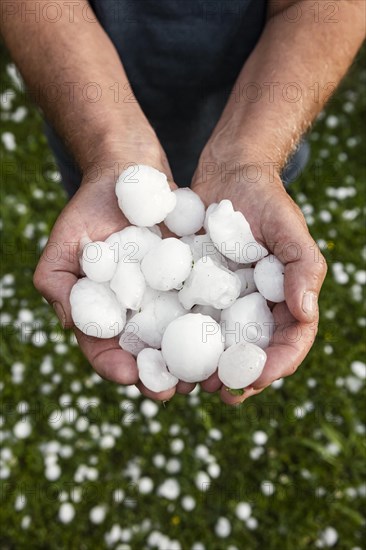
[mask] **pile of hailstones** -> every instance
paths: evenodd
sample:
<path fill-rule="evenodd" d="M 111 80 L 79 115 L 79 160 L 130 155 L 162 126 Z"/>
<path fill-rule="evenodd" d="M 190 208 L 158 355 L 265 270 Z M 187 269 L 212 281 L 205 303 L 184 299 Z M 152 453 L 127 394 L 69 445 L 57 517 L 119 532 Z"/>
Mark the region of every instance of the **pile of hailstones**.
<path fill-rule="evenodd" d="M 180 380 L 191 383 L 204 381 L 218 369 L 218 376 L 226 387 L 233 390 L 243 389 L 254 382 L 261 374 L 267 358 L 264 350 L 269 344 L 275 323 L 267 302 L 284 302 L 284 265 L 255 240 L 249 224 L 242 213 L 234 210 L 231 201 L 223 200 L 218 204 L 211 204 L 206 211 L 202 200 L 189 187 L 172 191 L 164 174 L 149 166 L 140 165 L 130 167 L 121 174 L 116 184 L 118 205 L 131 225 L 109 236 L 105 241 L 87 242 L 82 250 L 81 269 L 86 276 L 78 280 L 72 289 L 70 297 L 72 316 L 76 326 L 86 334 L 102 338 L 119 337 L 120 347 L 136 356 L 140 380 L 150 391 L 159 392 L 173 388 Z M 158 223 L 163 222 L 178 238 L 162 238 Z M 197 234 L 204 227 L 205 234 Z"/>

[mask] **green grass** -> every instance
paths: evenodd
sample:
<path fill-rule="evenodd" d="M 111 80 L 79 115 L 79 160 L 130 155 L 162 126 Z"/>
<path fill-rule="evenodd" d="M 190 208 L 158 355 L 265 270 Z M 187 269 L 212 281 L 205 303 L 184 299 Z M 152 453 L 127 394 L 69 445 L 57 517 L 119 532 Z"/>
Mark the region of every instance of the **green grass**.
<path fill-rule="evenodd" d="M 43 244 L 66 199 L 57 179 L 56 168 L 42 133 L 42 120 L 26 95 L 16 87 L 6 69 L 9 61 L 4 53 L 1 69 L 4 90 L 15 91 L 10 110 L 2 110 L 2 131 L 15 135 L 16 150 L 2 149 L 2 264 L 3 278 L 1 326 L 1 381 L 2 488 L 0 514 L 2 526 L 0 548 L 94 549 L 107 547 L 106 535 L 115 524 L 122 527 L 124 540 L 110 546 L 121 549 L 148 549 L 150 532 L 158 531 L 168 537 L 167 550 L 196 548 L 193 543 L 202 543 L 207 550 L 262 549 L 268 550 L 318 548 L 321 532 L 329 526 L 337 530 L 336 549 L 363 548 L 362 533 L 366 523 L 361 512 L 365 503 L 365 383 L 354 375 L 350 365 L 355 361 L 364 361 L 366 316 L 362 303 L 362 272 L 365 268 L 364 227 L 364 133 L 366 72 L 360 56 L 311 132 L 312 161 L 307 170 L 292 187 L 292 196 L 305 211 L 312 234 L 321 246 L 330 266 L 320 299 L 321 325 L 314 347 L 296 374 L 236 408 L 229 408 L 219 402 L 218 396 L 199 393 L 188 397 L 177 396 L 166 406 L 158 405 L 151 419 L 144 413 L 147 400 L 131 390 L 100 380 L 86 363 L 70 334 L 61 331 L 51 309 L 32 287 L 32 275 Z M 158 494 L 158 487 L 169 477 L 179 482 L 180 496 L 170 501 Z M 49 451 L 58 452 L 59 477 L 53 481 L 46 478 L 45 457 Z M 76 515 L 69 524 L 60 523 L 58 515 L 62 501 L 72 502 Z M 253 516 L 248 525 L 234 514 L 238 502 L 250 502 Z M 232 533 L 224 539 L 218 537 L 214 528 L 220 516 L 229 519 Z M 196 476 L 203 471 L 218 474 L 216 465 L 220 468 L 219 477 L 212 477 L 205 493 L 196 484 Z M 105 519 L 99 525 L 90 521 L 89 512 L 98 504 L 106 507 Z M 269 437 L 262 450 L 254 450 L 253 434 L 260 429 Z M 150 477 L 154 488 L 146 495 L 140 490 L 140 477 Z M 189 495 L 196 499 L 194 511 L 184 509 L 181 497 Z M 17 438 L 19 423 L 32 426 L 29 436 L 23 439 Z M 27 114 L 19 123 L 11 118 L 19 107 L 27 108 Z M 336 188 L 345 187 L 349 196 L 343 198 L 331 196 Z M 106 433 L 114 434 L 111 448 L 104 448 Z M 328 116 L 335 115 L 339 125 L 330 129 Z M 159 463 L 155 455 L 163 455 L 171 472 Z M 344 265 L 343 281 L 336 273 L 339 262 Z M 171 442 L 178 438 L 184 443 L 182 451 Z M 81 479 L 82 464 L 90 479 Z M 125 496 L 115 499 L 119 489 Z M 207 447 L 208 458 L 201 457 Z"/>

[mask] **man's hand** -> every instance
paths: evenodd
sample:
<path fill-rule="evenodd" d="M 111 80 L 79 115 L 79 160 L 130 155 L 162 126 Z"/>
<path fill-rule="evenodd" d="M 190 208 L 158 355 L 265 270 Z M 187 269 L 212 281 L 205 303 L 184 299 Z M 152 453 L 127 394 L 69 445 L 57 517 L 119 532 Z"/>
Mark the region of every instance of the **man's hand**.
<path fill-rule="evenodd" d="M 270 174 L 267 164 L 247 160 L 243 157 L 232 163 L 216 163 L 207 153 L 202 156 L 193 180 L 192 189 L 199 194 L 206 205 L 225 199 L 231 200 L 235 210 L 242 211 L 250 224 L 255 238 L 285 264 L 285 302 L 275 305 L 273 309 L 275 324 L 275 330 L 272 342 L 267 350 L 267 360 L 265 368 L 259 379 L 240 397 L 231 395 L 225 387 L 221 387 L 221 397 L 224 402 L 232 404 L 237 403 L 261 391 L 276 379 L 293 374 L 306 356 L 312 346 L 317 330 L 319 314 L 317 300 L 326 272 L 326 263 L 317 246 L 308 231 L 305 220 L 299 208 L 287 194 L 277 173 Z M 216 374 L 202 384 L 203 388 L 213 392 L 221 386 Z M 253 182 L 261 172 L 261 178 Z M 247 173 L 247 179 L 242 175 Z"/>
<path fill-rule="evenodd" d="M 136 156 L 131 154 L 118 164 L 111 161 L 110 166 L 104 165 L 100 173 L 101 165 L 99 164 L 85 175 L 81 187 L 59 216 L 38 264 L 34 277 L 35 286 L 54 308 L 63 326 L 69 328 L 73 327 L 81 349 L 92 366 L 101 377 L 120 384 L 137 384 L 139 379 L 135 358 L 130 354 L 119 347 L 118 338 L 108 339 L 101 339 L 88 336 L 73 326 L 69 298 L 72 287 L 80 276 L 80 268 L 79 259 L 83 244 L 87 240 L 104 240 L 112 233 L 130 225 L 118 206 L 114 188 L 116 176 L 130 160 Z M 159 153 L 152 155 L 150 150 L 149 155 L 141 158 L 141 163 L 149 164 L 167 173 L 172 188 L 176 188 L 165 163 L 161 163 Z M 146 396 L 162 400 L 170 399 L 175 392 L 175 389 L 157 394 L 149 391 L 140 383 L 139 388 Z M 177 391 L 192 389 L 182 382 Z"/>

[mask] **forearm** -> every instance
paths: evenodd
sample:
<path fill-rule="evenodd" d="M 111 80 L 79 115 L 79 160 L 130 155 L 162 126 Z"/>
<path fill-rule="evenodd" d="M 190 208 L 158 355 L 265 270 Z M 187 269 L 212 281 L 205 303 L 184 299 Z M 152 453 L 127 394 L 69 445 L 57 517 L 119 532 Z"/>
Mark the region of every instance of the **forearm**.
<path fill-rule="evenodd" d="M 234 159 L 241 156 L 242 152 L 249 158 L 263 158 L 281 168 L 302 135 L 309 127 L 351 64 L 363 40 L 365 29 L 365 5 L 364 1 L 342 0 L 325 4 L 335 4 L 339 7 L 334 17 L 338 21 L 332 22 L 322 11 L 323 1 L 312 3 L 306 0 L 297 2 L 292 11 L 278 12 L 269 18 L 260 40 L 242 70 L 220 120 L 207 146 L 211 157 L 219 157 L 223 155 L 222 136 L 230 136 L 228 147 L 228 159 Z M 273 0 L 272 7 L 294 4 L 293 0 Z M 317 18 L 311 6 L 319 7 L 320 13 Z"/>
<path fill-rule="evenodd" d="M 127 78 L 114 46 L 96 19 L 86 0 L 74 3 L 72 17 L 74 22 L 70 22 L 70 11 L 64 2 L 58 2 L 61 16 L 56 22 L 52 22 L 43 9 L 47 2 L 29 0 L 25 2 L 13 2 L 13 13 L 2 12 L 1 29 L 5 42 L 27 85 L 38 101 L 46 116 L 62 138 L 82 169 L 90 163 L 101 160 L 104 154 L 119 156 L 127 136 L 130 142 L 135 142 L 137 151 L 146 147 L 155 147 L 156 137 L 136 100 L 132 99 Z M 29 13 L 31 9 L 38 10 L 38 20 Z M 21 4 L 27 4 L 27 13 L 22 12 Z"/>

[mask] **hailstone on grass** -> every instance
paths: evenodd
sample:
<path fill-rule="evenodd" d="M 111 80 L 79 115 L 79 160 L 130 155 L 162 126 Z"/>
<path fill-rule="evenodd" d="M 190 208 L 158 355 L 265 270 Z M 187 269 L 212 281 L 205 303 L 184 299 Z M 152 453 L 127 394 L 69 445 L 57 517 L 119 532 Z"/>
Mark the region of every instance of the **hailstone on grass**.
<path fill-rule="evenodd" d="M 255 240 L 249 224 L 241 211 L 234 211 L 231 201 L 227 200 L 222 200 L 213 210 L 209 216 L 207 221 L 208 231 L 211 239 L 222 254 L 233 261 L 240 263 L 251 263 L 259 260 L 269 253 L 267 250 Z"/>
<path fill-rule="evenodd" d="M 71 290 L 70 299 L 71 311 L 72 317 L 76 327 L 84 333 L 90 336 L 94 336 L 100 338 L 111 338 L 117 336 L 122 330 L 125 324 L 126 318 L 126 310 L 119 304 L 113 291 L 104 283 L 97 283 L 85 277 L 78 280 Z"/>
<path fill-rule="evenodd" d="M 258 262 L 254 269 L 254 280 L 257 287 L 262 296 L 268 300 L 274 302 L 281 302 L 285 300 L 284 285 L 284 276 L 285 266 L 273 255 L 269 255 Z"/>
<path fill-rule="evenodd" d="M 172 375 L 168 370 L 162 354 L 159 350 L 146 348 L 140 352 L 137 357 L 137 364 L 140 380 L 146 387 L 152 391 L 157 392 L 165 391 L 170 389 L 177 385 L 178 381 L 178 378 Z"/>
<path fill-rule="evenodd" d="M 119 263 L 115 274 L 110 282 L 110 288 L 114 291 L 121 306 L 127 309 L 137 310 L 141 304 L 146 287 L 146 283 L 140 267 L 140 263 L 136 262 L 127 262 L 122 260 Z"/>
<path fill-rule="evenodd" d="M 238 299 L 233 305 L 228 308 L 223 310 L 221 314 L 221 328 L 225 338 L 225 347 L 229 347 L 240 342 L 244 341 L 255 344 L 263 349 L 267 348 L 273 333 L 274 327 L 274 321 L 273 316 L 265 300 L 260 293 L 256 292 Z"/>
<path fill-rule="evenodd" d="M 205 380 L 214 373 L 217 368 L 219 358 L 224 349 L 220 327 L 218 323 L 211 317 L 200 314 L 189 313 L 176 319 L 169 324 L 164 333 L 161 346 L 161 351 L 170 372 L 179 379 L 188 382 L 197 382 Z"/>
<path fill-rule="evenodd" d="M 224 385 L 231 389 L 243 389 L 258 379 L 262 372 L 267 358 L 265 351 L 255 344 L 245 342 L 241 342 L 231 346 L 224 351 L 220 357 L 218 368 L 218 374 L 219 378 Z"/>
<path fill-rule="evenodd" d="M 154 168 L 144 165 L 132 165 L 123 172 L 118 178 L 115 189 L 118 200 L 118 205 L 131 224 L 143 227 L 149 227 L 161 222 L 174 208 L 177 200 L 175 195 L 171 190 L 166 175 Z"/>
<path fill-rule="evenodd" d="M 222 309 L 230 306 L 239 297 L 241 286 L 240 280 L 235 274 L 224 268 L 217 266 L 208 256 L 200 259 L 195 263 L 191 272 L 183 287 L 179 293 L 179 300 L 186 309 L 190 309 L 196 304 L 213 306 L 218 309 Z"/>
<path fill-rule="evenodd" d="M 117 268 L 117 259 L 114 250 L 110 247 L 108 243 L 101 241 L 94 242 L 90 242 L 85 245 L 83 249 L 81 261 L 81 267 L 86 276 L 94 282 L 103 283 L 111 280 Z"/>
<path fill-rule="evenodd" d="M 182 284 L 188 276 L 192 268 L 192 254 L 189 246 L 178 239 L 174 238 L 168 238 L 162 240 L 145 255 L 141 263 L 141 269 L 149 286 L 155 289 L 164 291 L 181 288 Z"/>
<path fill-rule="evenodd" d="M 164 222 L 170 231 L 179 236 L 194 234 L 202 228 L 203 223 L 205 216 L 205 207 L 199 196 L 188 187 L 178 189 L 173 192 L 176 197 L 176 204 L 173 210 L 165 218 Z"/>

